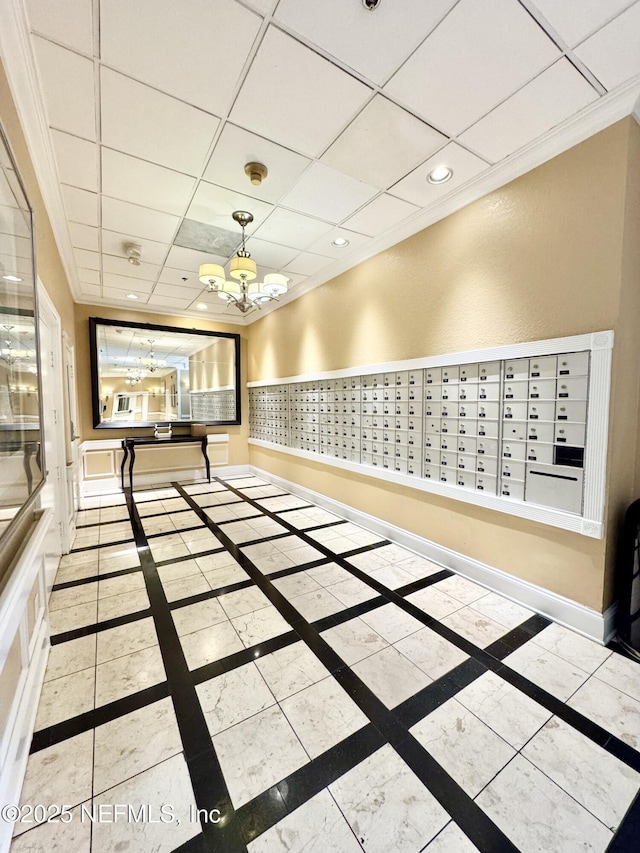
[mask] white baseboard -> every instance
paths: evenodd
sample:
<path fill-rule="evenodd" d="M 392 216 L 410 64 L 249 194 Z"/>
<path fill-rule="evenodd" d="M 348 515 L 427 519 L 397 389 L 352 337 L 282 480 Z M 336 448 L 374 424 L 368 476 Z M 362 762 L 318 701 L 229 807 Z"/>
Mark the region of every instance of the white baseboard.
<path fill-rule="evenodd" d="M 251 465 L 251 473 L 269 481 L 298 496 L 306 499 L 414 552 L 549 618 L 595 641 L 603 644 L 609 641 L 615 633 L 614 621 L 615 605 L 600 613 L 577 602 L 515 577 L 380 519 Z"/>
<path fill-rule="evenodd" d="M 192 469 L 181 469 L 171 472 L 134 473 L 134 488 L 165 484 L 174 481 L 183 482 L 193 480 L 204 481 L 205 477 L 204 470 L 200 468 Z M 121 492 L 121 479 L 119 475 L 112 477 L 107 477 L 94 480 L 84 480 L 81 484 L 81 496 L 86 497 L 115 492 Z M 237 476 L 249 473 L 249 465 L 235 466 L 217 466 L 211 465 L 211 477 L 222 476 Z M 128 486 L 128 473 L 125 477 L 125 485 Z"/>

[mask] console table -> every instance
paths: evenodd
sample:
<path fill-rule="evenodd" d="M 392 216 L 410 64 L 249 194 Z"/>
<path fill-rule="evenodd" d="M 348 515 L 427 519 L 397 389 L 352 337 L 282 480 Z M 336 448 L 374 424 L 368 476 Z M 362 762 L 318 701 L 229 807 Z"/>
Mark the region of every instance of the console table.
<path fill-rule="evenodd" d="M 121 484 L 124 491 L 125 465 L 128 457 L 130 457 L 129 466 L 129 487 L 133 492 L 133 471 L 135 460 L 135 448 L 140 446 L 167 445 L 182 443 L 200 444 L 205 463 L 208 482 L 211 482 L 210 463 L 207 453 L 207 436 L 173 435 L 157 437 L 153 436 L 127 437 L 122 440 L 123 459 L 121 466 Z"/>

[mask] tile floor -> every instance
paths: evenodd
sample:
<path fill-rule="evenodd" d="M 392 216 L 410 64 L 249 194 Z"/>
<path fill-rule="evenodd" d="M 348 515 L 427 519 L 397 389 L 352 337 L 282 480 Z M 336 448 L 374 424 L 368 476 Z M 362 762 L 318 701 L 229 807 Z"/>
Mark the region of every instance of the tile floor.
<path fill-rule="evenodd" d="M 11 852 L 168 851 L 351 853 L 506 851 L 638 851 L 640 839 L 640 664 L 571 632 L 494 593 L 260 479 L 251 476 L 142 491 L 87 499 L 72 552 L 62 559 L 50 603 L 52 646 L 21 803 L 68 806 L 63 821 L 18 824 Z"/>

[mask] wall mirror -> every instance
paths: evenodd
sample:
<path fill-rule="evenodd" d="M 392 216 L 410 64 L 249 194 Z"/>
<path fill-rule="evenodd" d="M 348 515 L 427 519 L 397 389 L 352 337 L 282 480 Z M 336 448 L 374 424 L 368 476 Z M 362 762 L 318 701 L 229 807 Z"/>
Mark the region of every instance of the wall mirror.
<path fill-rule="evenodd" d="M 45 472 L 41 423 L 37 320 L 32 213 L 5 136 L 0 128 L 0 542 L 18 516 L 30 505 L 44 481 Z"/>
<path fill-rule="evenodd" d="M 227 425 L 240 424 L 240 336 L 236 334 L 188 330 L 164 326 L 90 318 L 90 338 L 94 428 L 150 427 L 159 424 L 185 424 L 198 423 Z"/>

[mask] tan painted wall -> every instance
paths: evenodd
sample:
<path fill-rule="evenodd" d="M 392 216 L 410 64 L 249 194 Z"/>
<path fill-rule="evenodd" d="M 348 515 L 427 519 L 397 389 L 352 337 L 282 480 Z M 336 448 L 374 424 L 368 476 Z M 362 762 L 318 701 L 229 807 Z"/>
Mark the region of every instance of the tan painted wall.
<path fill-rule="evenodd" d="M 249 326 L 249 380 L 256 380 L 575 334 L 612 328 L 627 340 L 616 354 L 611 448 L 630 439 L 631 417 L 616 421 L 619 410 L 637 405 L 637 334 L 632 341 L 620 316 L 627 167 L 631 136 L 637 135 L 632 119 L 627 119 L 438 223 Z M 353 477 L 317 463 L 300 461 L 277 452 L 250 447 L 251 463 L 349 504 L 486 563 L 599 610 L 609 603 L 609 587 L 605 588 L 606 540 L 594 540 L 539 524 L 395 486 L 365 476 Z M 610 506 L 626 499 L 627 484 L 619 486 L 614 478 L 609 488 Z M 611 470 L 616 475 L 621 465 L 610 449 Z M 396 286 L 399 298 L 390 296 Z"/>
<path fill-rule="evenodd" d="M 89 340 L 89 317 L 173 326 L 178 328 L 237 333 L 241 335 L 241 383 L 243 423 L 239 426 L 209 427 L 209 433 L 226 433 L 230 435 L 229 454 L 229 465 L 248 464 L 248 395 L 246 387 L 247 344 L 246 327 L 212 322 L 159 314 L 146 313 L 102 306 L 93 306 L 77 304 L 75 308 L 76 371 L 77 377 L 79 416 L 81 440 L 102 440 L 108 438 L 120 438 L 130 433 L 130 429 L 94 429 L 92 415 Z"/>

